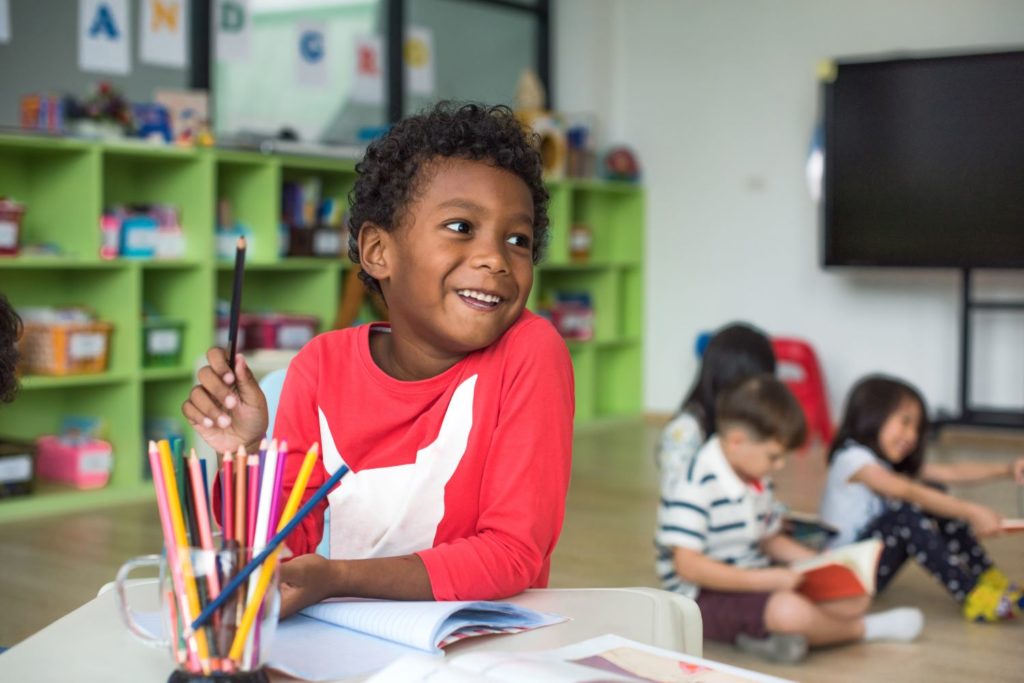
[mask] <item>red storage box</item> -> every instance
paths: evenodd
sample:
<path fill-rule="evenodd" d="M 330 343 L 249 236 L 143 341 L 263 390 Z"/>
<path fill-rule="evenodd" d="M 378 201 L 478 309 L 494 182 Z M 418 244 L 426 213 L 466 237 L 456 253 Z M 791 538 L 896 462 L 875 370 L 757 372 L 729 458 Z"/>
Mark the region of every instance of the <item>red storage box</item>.
<path fill-rule="evenodd" d="M 260 316 L 254 316 L 247 327 L 246 348 L 251 349 L 277 349 L 298 350 L 316 335 L 320 321 L 314 316 L 278 314 L 267 314 Z"/>
<path fill-rule="evenodd" d="M 37 441 L 37 472 L 40 478 L 70 484 L 81 489 L 101 488 L 107 484 L 112 467 L 112 446 L 103 440 L 91 439 L 78 443 L 68 443 L 55 436 L 42 436 Z"/>

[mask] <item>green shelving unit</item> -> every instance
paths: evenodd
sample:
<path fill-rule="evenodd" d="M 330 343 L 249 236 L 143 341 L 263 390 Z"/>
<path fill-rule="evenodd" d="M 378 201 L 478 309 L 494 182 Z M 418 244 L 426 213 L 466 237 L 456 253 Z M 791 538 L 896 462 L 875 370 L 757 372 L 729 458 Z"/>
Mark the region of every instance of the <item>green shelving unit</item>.
<path fill-rule="evenodd" d="M 63 415 L 101 416 L 105 421 L 115 454 L 111 482 L 102 490 L 82 491 L 39 481 L 31 496 L 0 500 L 0 521 L 150 498 L 152 486 L 145 480 L 144 421 L 151 417 L 173 418 L 189 434 L 179 409 L 192 385 L 195 362 L 215 340 L 215 300 L 230 298 L 232 265 L 215 257 L 216 209 L 221 198 L 230 201 L 233 217 L 250 231 L 243 301 L 244 311 L 268 310 L 317 316 L 322 332 L 333 324 L 347 269 L 354 267 L 346 260 L 278 257 L 281 183 L 318 178 L 323 195 L 344 202 L 355 180 L 355 161 L 315 157 L 273 156 L 230 150 L 197 150 L 0 135 L 0 193 L 27 204 L 21 243 L 50 243 L 59 249 L 60 256 L 0 257 L 0 288 L 17 307 L 87 305 L 113 327 L 108 370 L 99 374 L 60 377 L 26 376 L 16 402 L 0 408 L 0 434 L 28 440 L 56 430 Z M 642 378 L 644 199 L 642 189 L 632 184 L 562 179 L 549 183 L 551 228 L 547 260 L 538 269 L 529 303 L 533 309 L 559 291 L 588 291 L 594 303 L 596 335 L 591 342 L 567 342 L 574 365 L 578 425 L 642 413 Z M 100 260 L 99 215 L 111 203 L 169 203 L 178 206 L 186 243 L 185 257 L 177 261 Z M 144 307 L 185 323 L 181 363 L 171 367 L 143 367 L 141 313 Z M 589 225 L 594 245 L 589 260 L 577 263 L 571 258 L 568 235 L 572 224 Z"/>

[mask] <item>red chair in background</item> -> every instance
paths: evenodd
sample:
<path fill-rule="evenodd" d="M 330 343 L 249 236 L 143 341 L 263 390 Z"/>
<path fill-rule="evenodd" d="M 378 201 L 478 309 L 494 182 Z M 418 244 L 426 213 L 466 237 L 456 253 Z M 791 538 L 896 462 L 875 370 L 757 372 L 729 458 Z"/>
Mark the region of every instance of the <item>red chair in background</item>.
<path fill-rule="evenodd" d="M 808 436 L 817 435 L 826 446 L 831 443 L 834 434 L 823 377 L 817 357 L 812 347 L 806 342 L 799 339 L 773 337 L 771 341 L 777 362 L 777 375 L 791 390 L 802 406 L 808 426 Z"/>

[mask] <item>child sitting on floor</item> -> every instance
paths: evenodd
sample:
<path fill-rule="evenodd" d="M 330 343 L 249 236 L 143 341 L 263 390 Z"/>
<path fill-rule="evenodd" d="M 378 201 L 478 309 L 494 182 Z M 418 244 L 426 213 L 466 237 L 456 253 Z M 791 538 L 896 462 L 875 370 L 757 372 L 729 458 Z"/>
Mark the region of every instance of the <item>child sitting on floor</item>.
<path fill-rule="evenodd" d="M 926 411 L 923 398 L 915 388 L 898 379 L 874 375 L 861 380 L 850 392 L 843 419 L 829 454 L 829 469 L 820 517 L 840 531 L 833 544 L 843 544 L 874 537 L 885 543 L 877 572 L 877 589 L 883 590 L 910 556 L 934 576 L 962 607 L 963 617 L 975 621 L 1000 621 L 1015 616 L 1024 605 L 1023 592 L 995 567 L 976 537 L 999 533 L 1002 517 L 989 507 L 955 498 L 927 481 L 942 484 L 1008 477 L 1024 484 L 1024 458 L 1002 463 L 968 462 L 944 465 L 925 462 Z"/>
<path fill-rule="evenodd" d="M 772 566 L 772 562 L 788 563 L 814 556 L 814 552 L 781 533 L 781 514 L 772 492 L 770 475 L 782 467 L 787 452 L 801 446 L 807 432 L 801 408 L 789 390 L 774 377 L 762 375 L 748 379 L 722 394 L 715 406 L 715 435 L 664 485 L 656 535 L 659 573 L 665 588 L 695 598 L 702 611 L 705 638 L 734 643 L 741 648 L 777 661 L 799 661 L 809 647 L 876 639 L 912 640 L 918 636 L 924 620 L 919 610 L 906 608 L 865 616 L 871 598 L 863 597 L 815 603 L 796 591 L 803 575 L 785 566 Z"/>

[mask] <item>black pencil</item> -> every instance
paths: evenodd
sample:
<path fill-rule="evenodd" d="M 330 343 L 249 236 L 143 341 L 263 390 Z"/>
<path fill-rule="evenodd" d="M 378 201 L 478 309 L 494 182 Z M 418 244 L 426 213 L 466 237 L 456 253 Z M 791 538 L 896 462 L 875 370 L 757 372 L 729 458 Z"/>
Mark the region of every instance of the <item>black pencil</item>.
<path fill-rule="evenodd" d="M 237 242 L 233 281 L 233 287 L 230 311 L 228 339 L 228 363 L 233 372 L 235 368 L 235 359 L 237 351 L 237 341 L 242 293 L 246 244 L 245 237 L 239 237 Z"/>

